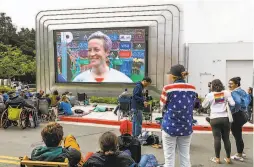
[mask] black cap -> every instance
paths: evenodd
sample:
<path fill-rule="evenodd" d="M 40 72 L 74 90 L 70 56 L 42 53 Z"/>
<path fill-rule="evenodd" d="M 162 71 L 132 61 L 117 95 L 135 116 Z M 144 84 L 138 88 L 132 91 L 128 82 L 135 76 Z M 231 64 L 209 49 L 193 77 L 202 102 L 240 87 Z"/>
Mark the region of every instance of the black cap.
<path fill-rule="evenodd" d="M 185 72 L 185 67 L 182 65 L 179 64 L 172 66 L 170 70 L 167 74 L 171 74 L 175 76 L 180 77 L 182 76 L 182 72 Z"/>

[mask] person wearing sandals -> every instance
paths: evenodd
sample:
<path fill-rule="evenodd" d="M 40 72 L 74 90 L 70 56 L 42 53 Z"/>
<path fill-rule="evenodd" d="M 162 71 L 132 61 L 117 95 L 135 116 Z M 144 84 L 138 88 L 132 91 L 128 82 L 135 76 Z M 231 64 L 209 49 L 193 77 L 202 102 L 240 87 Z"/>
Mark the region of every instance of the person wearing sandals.
<path fill-rule="evenodd" d="M 230 106 L 234 106 L 235 104 L 230 92 L 224 90 L 224 87 L 222 83 L 219 79 L 216 79 L 211 82 L 211 93 L 207 94 L 202 104 L 202 107 L 205 108 L 209 106 L 210 105 L 211 112 L 210 115 L 210 123 L 211 125 L 214 138 L 214 144 L 215 154 L 216 156 L 211 158 L 211 162 L 212 161 L 218 164 L 220 163 L 221 138 L 223 140 L 226 153 L 227 157 L 223 159 L 227 164 L 231 163 L 230 157 L 231 151 L 231 145 L 229 137 L 230 133 L 230 124 L 228 116 L 227 107 L 228 102 Z"/>
<path fill-rule="evenodd" d="M 179 151 L 180 161 L 180 167 L 191 167 L 190 156 L 190 148 L 191 138 L 193 130 L 192 131 L 193 112 L 194 104 L 196 97 L 196 91 L 194 86 L 190 84 L 185 83 L 185 78 L 189 73 L 185 71 L 185 67 L 179 64 L 171 67 L 169 74 L 169 82 L 174 84 L 169 84 L 164 86 L 160 99 L 161 110 L 164 110 L 164 113 L 162 121 L 162 138 L 164 154 L 165 163 L 164 167 L 174 167 L 175 163 L 176 145 Z"/>
<path fill-rule="evenodd" d="M 244 148 L 244 142 L 242 136 L 242 128 L 244 124 L 248 121 L 248 115 L 247 111 L 250 100 L 249 95 L 240 87 L 241 85 L 241 78 L 239 77 L 235 77 L 229 80 L 229 89 L 232 91 L 231 94 L 235 102 L 235 106 L 232 108 L 231 108 L 233 120 L 235 120 L 232 122 L 231 129 L 232 133 L 235 139 L 237 149 L 237 153 L 231 157 L 231 159 L 239 161 L 244 161 L 244 159 L 246 156 L 247 155 L 243 152 Z"/>

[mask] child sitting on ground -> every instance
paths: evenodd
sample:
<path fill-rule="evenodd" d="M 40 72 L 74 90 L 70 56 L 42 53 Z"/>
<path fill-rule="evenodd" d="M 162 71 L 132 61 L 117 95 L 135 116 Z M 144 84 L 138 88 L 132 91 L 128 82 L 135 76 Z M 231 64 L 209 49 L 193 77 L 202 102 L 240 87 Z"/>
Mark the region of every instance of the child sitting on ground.
<path fill-rule="evenodd" d="M 72 107 L 69 101 L 68 100 L 68 99 L 65 94 L 64 97 L 63 95 L 59 106 L 59 110 L 62 111 L 63 111 L 64 115 L 73 115 L 74 114 L 71 109 Z"/>
<path fill-rule="evenodd" d="M 38 161 L 60 162 L 64 162 L 65 158 L 67 158 L 71 167 L 77 167 L 80 162 L 82 163 L 81 156 L 80 148 L 74 137 L 72 135 L 68 135 L 64 140 L 64 147 L 61 146 L 64 134 L 63 129 L 63 128 L 60 124 L 53 122 L 55 123 L 49 123 L 41 132 L 42 139 L 46 146 L 40 146 L 34 149 L 31 154 L 31 160 Z M 79 164 L 82 165 L 84 164 Z"/>

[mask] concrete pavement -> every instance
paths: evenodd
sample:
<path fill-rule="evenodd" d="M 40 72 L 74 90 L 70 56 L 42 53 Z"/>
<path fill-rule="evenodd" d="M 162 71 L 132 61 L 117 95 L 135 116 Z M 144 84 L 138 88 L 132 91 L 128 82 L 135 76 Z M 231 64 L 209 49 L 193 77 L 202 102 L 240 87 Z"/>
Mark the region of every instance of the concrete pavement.
<path fill-rule="evenodd" d="M 7 167 L 18 167 L 18 157 L 22 156 L 27 155 L 29 156 L 31 152 L 35 147 L 43 144 L 41 139 L 40 132 L 44 125 L 42 124 L 39 128 L 33 129 L 28 129 L 22 130 L 17 127 L 13 127 L 6 130 L 0 129 L 1 138 L 0 145 L 0 166 Z M 106 126 L 100 127 L 100 125 L 86 124 L 77 124 L 61 122 L 64 128 L 65 135 L 69 134 L 73 134 L 77 139 L 84 154 L 91 151 L 97 151 L 99 147 L 98 146 L 98 142 L 99 136 L 103 133 L 107 131 L 111 131 L 119 135 L 119 131 L 118 127 Z M 219 166 L 214 164 L 209 161 L 210 157 L 214 155 L 213 144 L 213 139 L 212 134 L 208 132 L 203 134 L 194 132 L 191 145 L 191 155 L 192 167 L 212 167 Z M 253 167 L 253 134 L 244 134 L 245 147 L 245 151 L 247 155 L 247 158 L 245 162 L 234 162 L 233 167 Z M 163 153 L 163 149 L 155 149 L 149 146 L 144 146 L 146 147 L 142 147 L 142 153 L 145 154 L 153 153 L 157 158 L 160 163 L 164 162 Z M 234 140 L 231 135 L 232 150 L 232 154 L 236 152 L 236 149 Z M 221 157 L 225 157 L 224 149 L 222 144 Z M 221 164 L 220 167 L 224 167 L 229 165 Z M 178 159 L 175 167 L 179 167 Z M 160 130 L 154 133 L 157 133 L 160 137 Z"/>
<path fill-rule="evenodd" d="M 88 115 L 80 116 L 61 116 L 60 119 L 61 121 L 76 122 L 91 123 L 109 125 L 120 125 L 120 123 L 118 120 L 118 116 L 115 115 L 112 111 L 104 112 L 88 112 L 93 109 L 92 104 L 88 106 L 75 106 L 71 109 L 74 111 L 76 109 L 80 109 L 84 111 Z M 201 115 L 195 115 L 195 113 L 193 118 L 197 120 L 197 124 L 193 127 L 194 130 L 205 131 L 211 131 L 211 129 L 210 125 L 205 119 L 206 115 L 205 114 Z M 156 123 L 155 118 L 163 116 L 162 115 L 162 114 L 157 112 L 153 112 L 152 115 L 152 124 L 148 121 L 143 121 L 143 127 L 148 128 L 155 128 L 160 129 L 160 125 Z M 243 131 L 248 132 L 253 132 L 253 125 L 248 122 L 243 126 Z M 106 106 L 110 108 L 115 108 L 116 106 L 117 105 L 103 104 L 98 104 L 101 106 Z"/>

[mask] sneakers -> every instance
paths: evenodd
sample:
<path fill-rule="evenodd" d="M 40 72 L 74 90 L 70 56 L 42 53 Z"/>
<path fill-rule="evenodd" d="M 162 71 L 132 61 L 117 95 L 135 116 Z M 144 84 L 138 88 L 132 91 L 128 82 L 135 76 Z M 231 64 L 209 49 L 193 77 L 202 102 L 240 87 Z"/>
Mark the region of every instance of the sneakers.
<path fill-rule="evenodd" d="M 231 156 L 231 159 L 243 162 L 244 161 L 243 156 L 243 154 L 241 158 L 238 154 L 234 154 L 236 155 Z M 246 158 L 246 153 L 245 156 Z"/>
<path fill-rule="evenodd" d="M 227 164 L 231 164 L 231 162 L 230 158 L 224 158 L 224 160 L 226 163 Z"/>

